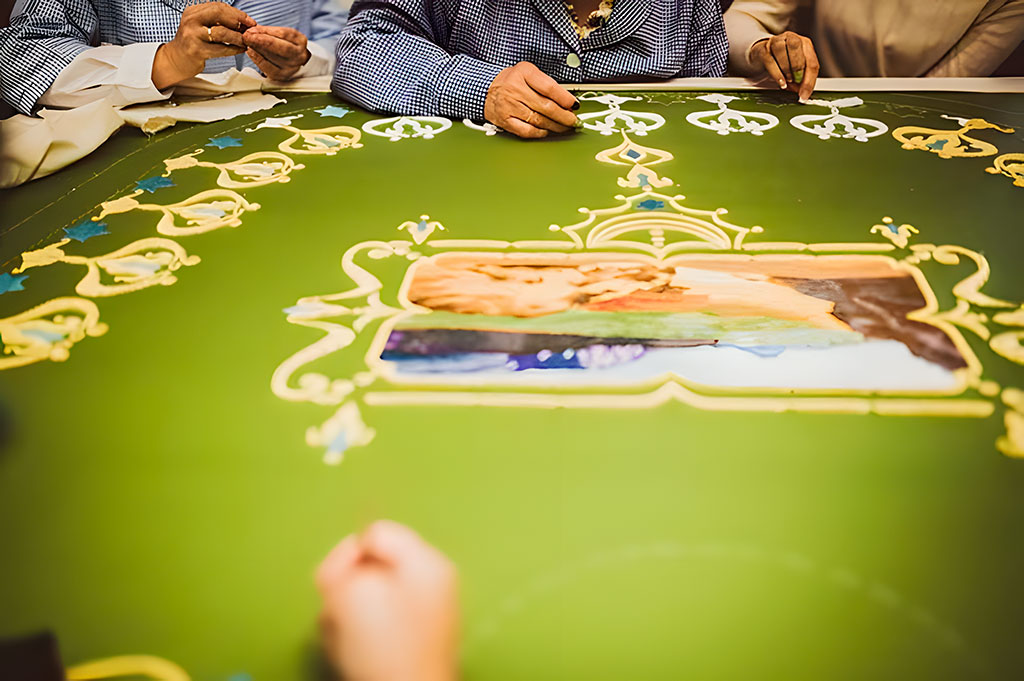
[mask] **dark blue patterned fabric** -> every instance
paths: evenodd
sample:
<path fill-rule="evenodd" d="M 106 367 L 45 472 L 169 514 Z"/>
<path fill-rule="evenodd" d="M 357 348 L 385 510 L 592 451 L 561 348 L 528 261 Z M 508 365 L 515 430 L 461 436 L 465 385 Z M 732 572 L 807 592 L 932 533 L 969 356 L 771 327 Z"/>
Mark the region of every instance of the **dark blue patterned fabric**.
<path fill-rule="evenodd" d="M 482 119 L 487 90 L 498 72 L 521 61 L 531 62 L 560 82 L 593 82 L 699 76 L 718 77 L 725 74 L 728 48 L 719 0 L 616 0 L 608 23 L 580 40 L 563 0 L 362 0 L 355 2 L 338 46 L 338 65 L 331 87 L 336 94 L 370 110 L 410 115 L 436 115 Z"/>
<path fill-rule="evenodd" d="M 18 111 L 30 114 L 38 100 L 62 71 L 83 51 L 102 44 L 124 45 L 145 42 L 167 42 L 174 38 L 183 10 L 190 4 L 198 4 L 193 0 L 28 0 L 21 14 L 12 18 L 10 26 L 0 30 L 0 95 Z M 331 51 L 347 15 L 328 0 L 232 0 L 228 3 L 247 13 L 260 24 L 286 26 L 302 31 L 312 41 L 321 42 Z M 220 72 L 232 67 L 256 66 L 244 55 L 208 60 L 205 72 Z"/>

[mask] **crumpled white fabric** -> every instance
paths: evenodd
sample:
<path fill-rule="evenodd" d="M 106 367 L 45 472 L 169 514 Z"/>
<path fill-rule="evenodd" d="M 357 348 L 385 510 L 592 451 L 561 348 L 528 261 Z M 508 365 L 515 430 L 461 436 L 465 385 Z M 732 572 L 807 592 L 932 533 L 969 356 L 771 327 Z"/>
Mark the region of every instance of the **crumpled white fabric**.
<path fill-rule="evenodd" d="M 122 108 L 105 99 L 67 110 L 43 109 L 34 117 L 19 115 L 0 121 L 0 188 L 10 188 L 53 173 L 90 154 L 126 123 L 152 133 L 170 126 L 179 121 L 210 122 L 229 119 L 270 108 L 284 100 L 267 93 L 272 91 L 301 92 L 329 92 L 330 76 L 319 76 L 282 83 L 271 82 L 249 67 L 239 71 L 234 69 L 214 74 L 201 74 L 178 85 L 174 92 L 179 96 L 201 96 L 209 99 L 181 103 L 165 102 L 138 105 Z M 215 97 L 226 93 L 234 93 L 225 97 Z"/>

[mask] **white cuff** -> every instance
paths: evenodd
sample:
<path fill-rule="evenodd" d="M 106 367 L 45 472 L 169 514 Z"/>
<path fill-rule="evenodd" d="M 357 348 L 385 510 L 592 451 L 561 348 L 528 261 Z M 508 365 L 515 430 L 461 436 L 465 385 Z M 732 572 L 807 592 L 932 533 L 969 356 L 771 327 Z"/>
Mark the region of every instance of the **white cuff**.
<path fill-rule="evenodd" d="M 111 105 L 118 107 L 137 103 L 165 100 L 171 95 L 171 89 L 164 92 L 157 90 L 152 81 L 152 71 L 156 52 L 162 43 L 138 43 L 126 46 L 107 45 L 86 50 L 76 57 L 61 73 L 40 100 L 42 105 L 73 108 L 100 99 L 108 99 Z"/>
<path fill-rule="evenodd" d="M 333 74 L 335 58 L 333 53 L 328 50 L 325 46 L 317 42 L 309 41 L 306 46 L 311 55 L 309 61 L 299 69 L 295 78 L 301 78 Z"/>

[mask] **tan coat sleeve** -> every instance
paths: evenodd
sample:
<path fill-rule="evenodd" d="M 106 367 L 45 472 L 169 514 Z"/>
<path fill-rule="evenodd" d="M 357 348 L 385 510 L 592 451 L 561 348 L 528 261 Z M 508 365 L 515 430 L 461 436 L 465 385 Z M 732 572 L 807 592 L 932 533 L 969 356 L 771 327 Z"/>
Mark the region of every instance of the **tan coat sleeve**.
<path fill-rule="evenodd" d="M 931 77 L 986 77 L 991 75 L 1024 40 L 1024 0 L 1008 0 L 1004 3 L 991 3 L 953 48 L 933 67 L 925 75 Z"/>
<path fill-rule="evenodd" d="M 752 76 L 760 75 L 763 69 L 750 63 L 749 56 L 751 47 L 758 41 L 784 32 L 790 24 L 799 0 L 736 0 L 725 14 L 725 21 L 729 44 L 729 70 L 739 75 Z"/>

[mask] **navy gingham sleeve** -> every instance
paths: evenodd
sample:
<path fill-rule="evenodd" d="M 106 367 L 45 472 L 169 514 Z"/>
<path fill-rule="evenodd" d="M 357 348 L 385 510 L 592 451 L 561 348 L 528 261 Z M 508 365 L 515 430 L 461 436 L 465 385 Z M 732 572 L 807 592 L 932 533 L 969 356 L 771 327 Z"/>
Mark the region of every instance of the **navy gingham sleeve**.
<path fill-rule="evenodd" d="M 99 20 L 92 3 L 87 0 L 29 0 L 22 13 L 12 19 L 10 26 L 0 29 L 0 95 L 18 112 L 31 115 L 38 100 L 49 88 L 58 76 L 78 55 L 92 47 L 98 31 Z"/>
<path fill-rule="evenodd" d="M 491 83 L 503 68 L 463 54 L 452 55 L 439 45 L 446 43 L 451 22 L 440 2 L 428 0 L 388 0 L 355 2 L 337 49 L 338 62 L 332 85 L 335 94 L 372 111 L 412 115 L 432 115 L 483 120 L 486 95 Z"/>
<path fill-rule="evenodd" d="M 695 0 L 693 7 L 693 20 L 687 42 L 685 66 L 680 73 L 685 77 L 725 77 L 728 58 L 728 44 L 720 0 Z"/>

